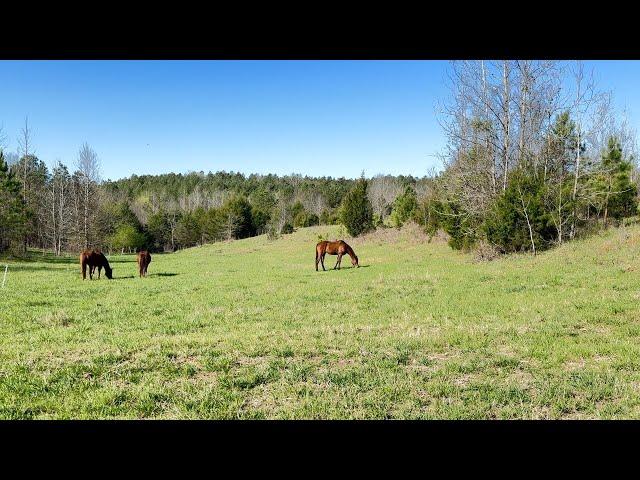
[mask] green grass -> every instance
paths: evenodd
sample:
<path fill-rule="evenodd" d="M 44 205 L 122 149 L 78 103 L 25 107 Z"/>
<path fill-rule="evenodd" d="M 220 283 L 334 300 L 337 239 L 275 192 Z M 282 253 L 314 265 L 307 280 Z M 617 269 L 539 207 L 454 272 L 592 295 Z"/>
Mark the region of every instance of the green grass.
<path fill-rule="evenodd" d="M 336 227 L 310 227 L 272 242 L 262 237 L 195 248 L 168 255 L 153 255 L 148 279 L 137 278 L 135 256 L 112 256 L 115 280 L 82 281 L 76 257 L 57 259 L 35 253 L 29 262 L 11 261 L 6 286 L 0 293 L 0 418 L 636 418 L 640 418 L 640 226 L 630 226 L 561 247 L 538 256 L 518 255 L 486 263 L 475 263 L 470 255 L 454 252 L 443 242 L 426 243 L 414 230 L 381 232 L 351 242 L 364 268 L 354 269 L 346 257 L 341 271 L 314 272 L 314 248 L 318 234 L 337 235 Z M 327 256 L 327 267 L 332 269 L 336 258 Z"/>

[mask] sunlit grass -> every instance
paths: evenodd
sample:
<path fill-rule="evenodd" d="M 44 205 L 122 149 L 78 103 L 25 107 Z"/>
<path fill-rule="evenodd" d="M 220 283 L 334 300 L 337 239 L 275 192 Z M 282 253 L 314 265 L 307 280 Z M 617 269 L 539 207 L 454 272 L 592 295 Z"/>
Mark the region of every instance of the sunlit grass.
<path fill-rule="evenodd" d="M 358 255 L 363 268 L 354 269 L 346 258 L 340 271 L 316 272 L 314 266 L 315 244 L 319 234 L 336 237 L 337 227 L 311 227 L 271 242 L 265 236 L 227 243 L 220 243 L 165 255 L 154 254 L 147 279 L 138 278 L 134 255 L 111 256 L 115 280 L 82 281 L 77 258 L 56 259 L 36 253 L 29 262 L 10 261 L 6 287 L 0 291 L 0 418 L 640 418 L 640 281 L 640 228 L 633 226 L 567 245 L 534 257 L 524 254 L 482 264 L 436 240 L 428 244 L 413 228 L 402 232 L 388 230 L 360 239 L 347 239 Z M 326 256 L 326 268 L 332 268 L 336 257 Z"/>

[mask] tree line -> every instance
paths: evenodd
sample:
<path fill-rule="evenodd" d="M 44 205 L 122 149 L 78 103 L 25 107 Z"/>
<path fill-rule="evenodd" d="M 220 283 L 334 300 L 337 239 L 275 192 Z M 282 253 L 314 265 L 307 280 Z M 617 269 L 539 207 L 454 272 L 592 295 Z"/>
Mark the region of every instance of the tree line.
<path fill-rule="evenodd" d="M 100 179 L 101 164 L 97 153 L 86 143 L 80 147 L 72 169 L 58 160 L 50 167 L 34 152 L 32 131 L 26 121 L 19 140 L 19 153 L 6 156 L 0 147 L 0 251 L 10 249 L 19 254 L 33 247 L 59 254 L 66 252 L 77 252 L 87 248 L 100 248 L 108 252 L 132 252 L 142 249 L 169 251 L 214 242 L 266 234 L 273 238 L 290 233 L 296 228 L 324 224 L 343 223 L 354 236 L 384 223 L 399 225 L 404 217 L 396 211 L 396 199 L 408 191 L 421 191 L 428 178 L 379 175 L 368 180 L 294 175 L 246 175 L 230 172 L 174 174 L 133 176 L 115 181 Z"/>

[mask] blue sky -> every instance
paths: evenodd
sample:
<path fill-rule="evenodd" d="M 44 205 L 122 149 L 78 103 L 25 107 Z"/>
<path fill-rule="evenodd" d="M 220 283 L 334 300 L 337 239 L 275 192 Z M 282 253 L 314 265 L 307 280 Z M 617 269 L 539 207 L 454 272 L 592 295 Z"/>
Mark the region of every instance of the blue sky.
<path fill-rule="evenodd" d="M 36 154 L 50 165 L 58 158 L 71 167 L 82 142 L 88 142 L 101 158 L 103 178 L 121 178 L 133 174 L 220 170 L 261 173 L 321 175 L 357 177 L 363 169 L 368 177 L 378 173 L 425 175 L 438 161 L 434 156 L 446 143 L 435 116 L 435 104 L 447 94 L 445 75 L 448 62 L 441 61 L 0 61 L 0 124 L 8 138 L 7 151 L 17 150 L 17 137 L 26 115 L 33 130 Z M 614 90 L 617 106 L 627 106 L 632 114 L 640 109 L 640 62 L 634 61 L 585 62 L 588 68 L 594 67 L 601 87 Z"/>

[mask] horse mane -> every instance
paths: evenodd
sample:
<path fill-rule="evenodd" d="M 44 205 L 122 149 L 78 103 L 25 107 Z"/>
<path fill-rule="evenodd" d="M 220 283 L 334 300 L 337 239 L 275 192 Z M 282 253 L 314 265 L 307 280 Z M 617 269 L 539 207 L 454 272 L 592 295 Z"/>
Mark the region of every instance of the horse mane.
<path fill-rule="evenodd" d="M 102 265 L 105 269 L 112 270 L 112 269 L 106 257 L 100 249 L 94 250 L 94 251 L 99 257 L 102 264 Z"/>
<path fill-rule="evenodd" d="M 344 244 L 347 254 L 353 258 L 357 258 L 357 257 L 351 246 L 342 240 L 339 241 Z"/>

